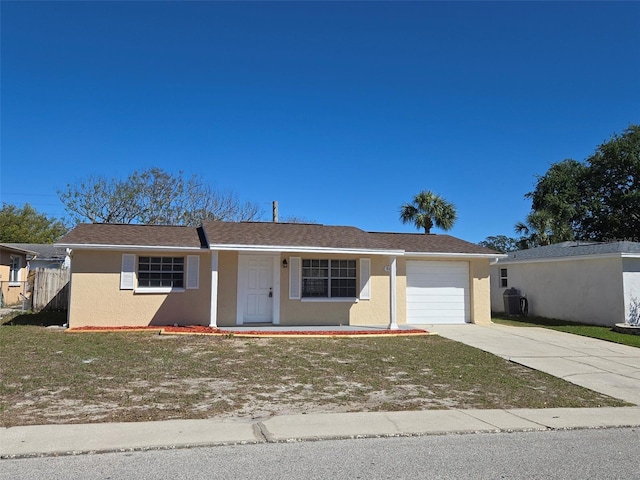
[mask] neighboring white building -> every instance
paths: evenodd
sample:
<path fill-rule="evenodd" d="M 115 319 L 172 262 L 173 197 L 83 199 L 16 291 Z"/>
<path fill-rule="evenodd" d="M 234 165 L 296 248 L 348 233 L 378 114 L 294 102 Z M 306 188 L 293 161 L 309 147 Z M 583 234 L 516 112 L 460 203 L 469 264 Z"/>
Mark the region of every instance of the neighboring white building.
<path fill-rule="evenodd" d="M 507 258 L 501 259 L 491 267 L 491 303 L 492 311 L 500 313 L 505 311 L 503 295 L 507 288 L 515 288 L 528 299 L 529 315 L 533 315 L 597 325 L 612 326 L 617 323 L 624 323 L 629 317 L 633 302 L 640 302 L 640 243 L 623 241 L 611 243 L 579 242 L 568 242 L 509 253 Z"/>
<path fill-rule="evenodd" d="M 38 244 L 16 243 L 9 243 L 5 245 L 28 250 L 36 254 L 27 256 L 29 270 L 33 271 L 38 268 L 50 268 L 54 269 L 69 268 L 70 262 L 70 258 L 65 248 L 56 247 L 52 244 Z"/>

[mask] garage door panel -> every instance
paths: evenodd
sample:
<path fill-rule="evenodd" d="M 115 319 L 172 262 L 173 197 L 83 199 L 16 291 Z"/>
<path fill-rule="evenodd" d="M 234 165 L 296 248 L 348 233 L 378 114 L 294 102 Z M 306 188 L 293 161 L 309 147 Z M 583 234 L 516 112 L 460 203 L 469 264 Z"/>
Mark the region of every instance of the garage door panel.
<path fill-rule="evenodd" d="M 470 304 L 469 295 L 469 262 L 407 261 L 407 322 L 411 324 L 464 323 L 469 321 Z"/>
<path fill-rule="evenodd" d="M 444 313 L 452 311 L 465 313 L 465 309 L 464 304 L 460 302 L 456 304 L 452 304 L 448 302 L 444 302 L 434 301 L 435 302 L 412 303 L 407 309 L 408 312 L 431 311 L 441 312 Z"/>
<path fill-rule="evenodd" d="M 434 287 L 428 288 L 412 287 L 408 287 L 407 290 L 407 296 L 420 297 L 464 297 L 466 293 L 464 288 L 458 287 Z"/>

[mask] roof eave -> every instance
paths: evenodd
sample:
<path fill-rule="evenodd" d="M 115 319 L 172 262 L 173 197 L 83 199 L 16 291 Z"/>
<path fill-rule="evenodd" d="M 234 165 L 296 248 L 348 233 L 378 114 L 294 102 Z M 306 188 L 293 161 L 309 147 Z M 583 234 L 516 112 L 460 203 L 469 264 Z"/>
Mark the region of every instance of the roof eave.
<path fill-rule="evenodd" d="M 71 244 L 61 243 L 59 244 L 54 244 L 56 247 L 67 248 L 74 250 L 123 250 L 130 251 L 134 250 L 155 251 L 200 251 L 207 250 L 200 247 L 174 246 L 167 245 L 163 246 L 159 245 L 129 245 L 107 244 Z"/>
<path fill-rule="evenodd" d="M 536 263 L 571 261 L 580 261 L 598 259 L 627 258 L 640 258 L 640 253 L 630 253 L 612 252 L 614 253 L 598 254 L 590 254 L 555 257 L 531 258 L 509 258 L 505 260 L 500 260 L 500 264 Z"/>
<path fill-rule="evenodd" d="M 405 252 L 405 257 L 433 258 L 440 259 L 444 258 L 467 259 L 497 259 L 506 258 L 509 256 L 505 254 L 494 253 L 496 254 L 476 253 L 465 253 L 443 252 Z"/>
<path fill-rule="evenodd" d="M 30 250 L 19 248 L 4 244 L 0 244 L 0 248 L 1 248 L 12 251 L 12 252 L 22 254 L 29 255 L 33 255 L 34 257 L 38 253 Z"/>
<path fill-rule="evenodd" d="M 252 253 L 278 253 L 282 252 L 299 253 L 357 254 L 362 255 L 379 255 L 402 256 L 406 253 L 402 250 L 390 249 L 345 248 L 335 247 L 301 246 L 281 245 L 240 245 L 218 244 L 212 244 L 209 249 L 220 251 L 236 251 Z"/>

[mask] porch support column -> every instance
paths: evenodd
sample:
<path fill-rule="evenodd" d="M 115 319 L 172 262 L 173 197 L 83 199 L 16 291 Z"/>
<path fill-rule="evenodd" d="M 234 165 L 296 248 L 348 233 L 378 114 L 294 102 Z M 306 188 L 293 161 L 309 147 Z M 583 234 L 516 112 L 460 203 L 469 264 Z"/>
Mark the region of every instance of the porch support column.
<path fill-rule="evenodd" d="M 210 327 L 217 327 L 217 315 L 218 293 L 218 251 L 211 251 L 211 294 L 210 317 Z"/>
<path fill-rule="evenodd" d="M 399 329 L 397 324 L 396 305 L 396 292 L 397 288 L 396 275 L 396 257 L 391 255 L 390 260 L 390 322 L 388 328 L 391 330 L 395 330 Z"/>

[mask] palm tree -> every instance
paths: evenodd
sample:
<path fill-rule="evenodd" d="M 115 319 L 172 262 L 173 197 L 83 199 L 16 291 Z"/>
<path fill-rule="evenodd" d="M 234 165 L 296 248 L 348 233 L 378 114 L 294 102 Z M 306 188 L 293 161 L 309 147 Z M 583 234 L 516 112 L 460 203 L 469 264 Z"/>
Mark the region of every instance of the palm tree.
<path fill-rule="evenodd" d="M 551 244 L 574 239 L 574 235 L 572 230 L 568 224 L 559 222 L 555 217 L 545 210 L 533 211 L 527 215 L 525 222 L 518 222 L 514 227 L 514 231 L 524 236 L 519 241 L 519 247 L 522 249 L 549 245 Z"/>
<path fill-rule="evenodd" d="M 455 206 L 447 201 L 442 197 L 430 191 L 423 191 L 414 196 L 413 203 L 407 203 L 402 206 L 400 212 L 400 218 L 403 223 L 414 223 L 417 229 L 424 228 L 425 234 L 429 234 L 432 227 L 435 226 L 446 231 L 452 228 L 457 218 L 457 214 Z"/>

